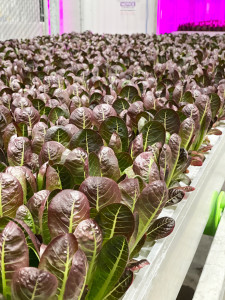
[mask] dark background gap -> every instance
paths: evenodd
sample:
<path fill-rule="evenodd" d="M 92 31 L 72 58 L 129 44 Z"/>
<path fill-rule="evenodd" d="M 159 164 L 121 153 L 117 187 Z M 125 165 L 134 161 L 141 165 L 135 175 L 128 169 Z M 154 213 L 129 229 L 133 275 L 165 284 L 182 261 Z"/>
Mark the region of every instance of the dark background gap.
<path fill-rule="evenodd" d="M 183 283 L 176 300 L 192 300 L 193 297 L 204 266 L 206 259 L 212 243 L 213 239 L 213 237 L 205 235 L 202 235 L 199 245 L 197 249 L 194 257 Z"/>

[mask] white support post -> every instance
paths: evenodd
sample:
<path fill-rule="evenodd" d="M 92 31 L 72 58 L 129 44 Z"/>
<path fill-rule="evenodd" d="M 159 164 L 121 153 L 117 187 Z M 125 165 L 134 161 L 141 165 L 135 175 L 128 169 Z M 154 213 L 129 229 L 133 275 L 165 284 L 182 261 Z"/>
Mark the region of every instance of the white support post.
<path fill-rule="evenodd" d="M 47 35 L 50 33 L 50 21 L 49 16 L 50 18 L 48 4 L 48 0 L 44 0 L 43 2 L 44 6 L 44 34 Z M 50 0 L 49 1 L 50 3 Z"/>
<path fill-rule="evenodd" d="M 151 34 L 155 34 L 157 31 L 157 16 L 158 0 L 146 0 L 146 7 L 147 7 L 146 11 L 148 14 L 146 19 L 147 21 L 147 28 L 146 33 Z"/>
<path fill-rule="evenodd" d="M 51 33 L 52 35 L 56 35 L 60 33 L 60 24 L 59 7 L 59 0 L 49 0 L 50 6 L 50 17 L 51 29 Z"/>

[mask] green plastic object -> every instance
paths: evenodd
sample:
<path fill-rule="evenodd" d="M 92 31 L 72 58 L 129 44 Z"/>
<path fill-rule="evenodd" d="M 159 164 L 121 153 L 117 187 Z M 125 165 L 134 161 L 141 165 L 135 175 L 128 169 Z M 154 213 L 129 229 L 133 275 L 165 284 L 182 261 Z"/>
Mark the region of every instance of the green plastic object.
<path fill-rule="evenodd" d="M 212 236 L 216 235 L 215 234 L 221 218 L 222 212 L 224 210 L 225 206 L 225 192 L 223 191 L 220 192 L 220 194 L 216 191 L 214 191 L 211 201 L 211 212 L 206 226 L 204 232 L 204 234 Z"/>
<path fill-rule="evenodd" d="M 223 211 L 225 207 L 225 192 L 223 191 L 221 191 L 219 195 L 220 199 L 221 197 L 220 202 L 220 206 L 222 210 Z"/>

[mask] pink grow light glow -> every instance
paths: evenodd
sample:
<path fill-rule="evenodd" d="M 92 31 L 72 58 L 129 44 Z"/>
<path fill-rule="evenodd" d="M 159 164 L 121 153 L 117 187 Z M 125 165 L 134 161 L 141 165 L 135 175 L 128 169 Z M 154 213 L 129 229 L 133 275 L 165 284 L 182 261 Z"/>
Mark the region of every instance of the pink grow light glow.
<path fill-rule="evenodd" d="M 63 34 L 64 32 L 63 16 L 63 0 L 59 0 L 59 11 L 60 25 L 60 34 Z"/>
<path fill-rule="evenodd" d="M 48 0 L 47 4 L 48 8 L 48 32 L 50 36 L 51 34 L 51 28 L 50 13 L 50 0 Z"/>
<path fill-rule="evenodd" d="M 172 0 L 158 0 L 157 26 L 157 33 L 159 34 L 170 33 L 177 30 L 178 26 L 181 24 L 196 22 L 197 23 L 203 21 L 218 20 L 225 21 L 225 0 Z"/>

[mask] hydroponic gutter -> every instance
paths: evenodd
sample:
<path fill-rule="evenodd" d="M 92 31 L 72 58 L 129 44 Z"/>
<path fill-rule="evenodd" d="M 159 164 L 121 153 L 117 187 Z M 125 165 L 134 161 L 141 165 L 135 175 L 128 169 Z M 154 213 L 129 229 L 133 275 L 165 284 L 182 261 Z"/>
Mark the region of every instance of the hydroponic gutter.
<path fill-rule="evenodd" d="M 225 32 L 223 31 L 175 31 L 171 33 L 174 34 L 193 34 L 208 35 L 210 36 L 221 35 L 225 34 Z"/>
<path fill-rule="evenodd" d="M 188 270 L 202 235 L 210 213 L 210 204 L 213 191 L 220 191 L 224 182 L 225 174 L 225 135 L 224 128 L 222 128 L 223 132 L 205 160 L 203 165 L 193 180 L 191 185 L 197 189 L 188 195 L 187 199 L 178 204 L 174 209 L 163 210 L 165 215 L 169 215 L 175 219 L 176 225 L 172 234 L 167 238 L 157 241 L 149 253 L 145 258 L 149 261 L 150 265 L 140 270 L 137 274 L 133 283 L 122 300 L 175 300 Z"/>

